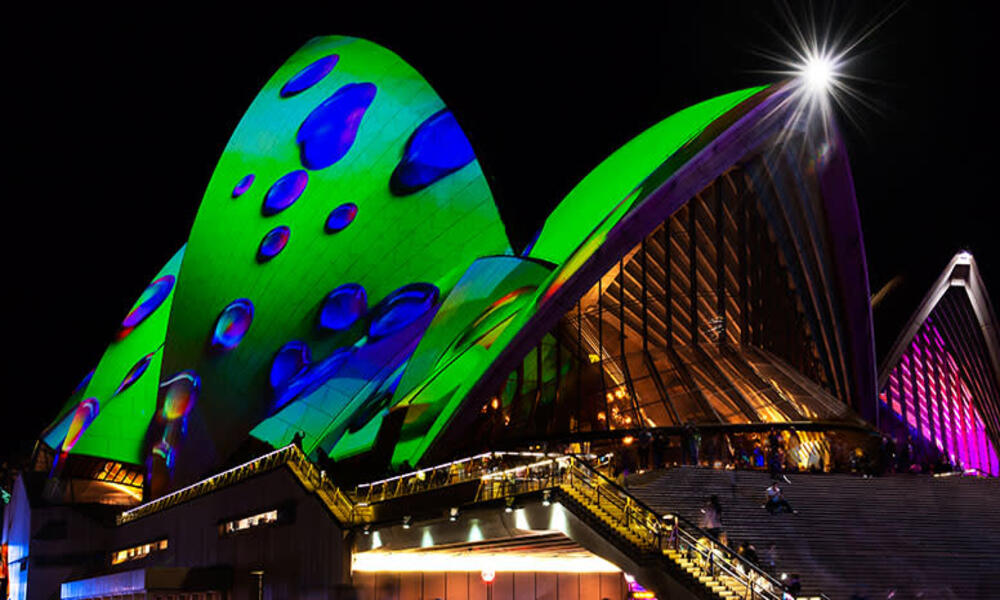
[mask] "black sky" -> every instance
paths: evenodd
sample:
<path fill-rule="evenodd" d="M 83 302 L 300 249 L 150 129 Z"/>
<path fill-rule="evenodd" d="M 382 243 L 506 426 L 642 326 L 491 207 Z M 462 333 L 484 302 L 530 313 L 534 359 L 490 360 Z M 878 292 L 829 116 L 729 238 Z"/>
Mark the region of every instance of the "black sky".
<path fill-rule="evenodd" d="M 533 8 L 503 9 L 465 4 L 460 11 L 375 7 L 368 14 L 344 12 L 343 5 L 316 12 L 274 2 L 266 12 L 246 7 L 223 14 L 102 14 L 91 9 L 70 15 L 45 4 L 30 18 L 8 22 L 6 70 L 8 178 L 14 180 L 5 197 L 6 253 L 7 388 L 0 417 L 0 455 L 27 446 L 103 352 L 118 324 L 148 281 L 185 240 L 211 172 L 234 127 L 261 86 L 289 55 L 314 35 L 338 33 L 365 37 L 392 48 L 425 75 L 455 112 L 474 145 L 514 236 L 530 236 L 550 209 L 588 171 L 627 140 L 674 111 L 720 93 L 777 80 L 758 71 L 773 67 L 751 50 L 783 48 L 772 28 L 786 31 L 778 6 L 762 2 L 667 2 L 648 12 L 541 15 Z M 1000 244 L 997 240 L 995 95 L 989 92 L 1000 55 L 993 21 L 979 4 L 907 3 L 861 47 L 851 72 L 870 81 L 859 87 L 882 108 L 880 113 L 859 108 L 860 124 L 843 122 L 862 215 L 872 290 L 899 274 L 904 282 L 875 316 L 879 345 L 889 342 L 930 281 L 960 247 L 974 251 L 994 299 L 1000 291 Z M 866 2 L 833 4 L 835 25 L 858 32 L 886 9 Z"/>

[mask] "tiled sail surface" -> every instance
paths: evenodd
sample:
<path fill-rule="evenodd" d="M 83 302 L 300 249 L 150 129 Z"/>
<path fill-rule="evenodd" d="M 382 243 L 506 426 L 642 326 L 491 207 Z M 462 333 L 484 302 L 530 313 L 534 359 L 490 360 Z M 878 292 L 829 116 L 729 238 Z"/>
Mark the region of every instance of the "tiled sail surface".
<path fill-rule="evenodd" d="M 201 381 L 197 400 L 186 419 L 184 435 L 166 443 L 177 473 L 192 474 L 231 453 L 250 433 L 273 445 L 286 444 L 297 431 L 305 430 L 307 451 L 318 447 L 331 420 L 347 419 L 349 405 L 376 415 L 380 412 L 354 395 L 381 392 L 383 405 L 391 399 L 389 376 L 401 369 L 440 302 L 476 257 L 511 252 L 487 182 L 460 128 L 431 86 L 408 64 L 388 50 L 368 41 L 343 37 L 316 38 L 290 58 L 266 84 L 235 131 L 211 179 L 191 233 L 187 259 L 180 275 L 164 355 L 163 378 L 184 370 L 196 373 Z M 221 312 L 240 298 L 253 304 L 252 319 L 235 348 L 215 352 L 210 341 Z M 274 379 L 278 351 L 292 341 L 308 349 L 308 361 Z M 446 164 L 448 169 L 423 174 L 420 188 L 394 189 L 390 182 L 395 173 L 428 166 Z M 324 303 L 331 292 L 346 285 L 362 290 L 362 300 L 332 307 Z M 434 126 L 443 112 L 449 115 L 448 132 Z M 412 295 L 414 285 L 433 292 L 419 300 Z M 165 426 L 153 423 L 151 437 L 162 437 Z M 311 396 L 324 396 L 323 411 L 317 411 Z"/>

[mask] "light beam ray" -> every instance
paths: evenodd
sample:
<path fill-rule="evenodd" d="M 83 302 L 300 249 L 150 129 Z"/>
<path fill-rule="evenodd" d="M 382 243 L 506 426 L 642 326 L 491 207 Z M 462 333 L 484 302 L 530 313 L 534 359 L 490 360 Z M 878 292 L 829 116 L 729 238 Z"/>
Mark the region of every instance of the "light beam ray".
<path fill-rule="evenodd" d="M 778 135 L 778 146 L 785 146 L 794 138 L 809 132 L 821 137 L 819 141 L 831 139 L 831 132 L 836 128 L 834 114 L 838 113 L 863 134 L 862 113 L 869 111 L 881 116 L 884 112 L 877 99 L 865 93 L 862 87 L 879 82 L 856 73 L 860 56 L 864 54 L 863 45 L 870 41 L 877 31 L 904 6 L 901 2 L 879 10 L 868 23 L 860 26 L 852 15 L 835 14 L 830 4 L 820 11 L 811 3 L 793 6 L 786 2 L 778 2 L 778 23 L 764 23 L 778 41 L 779 49 L 751 49 L 751 53 L 770 63 L 773 67 L 754 71 L 783 78 L 789 92 L 775 109 L 787 122 Z"/>

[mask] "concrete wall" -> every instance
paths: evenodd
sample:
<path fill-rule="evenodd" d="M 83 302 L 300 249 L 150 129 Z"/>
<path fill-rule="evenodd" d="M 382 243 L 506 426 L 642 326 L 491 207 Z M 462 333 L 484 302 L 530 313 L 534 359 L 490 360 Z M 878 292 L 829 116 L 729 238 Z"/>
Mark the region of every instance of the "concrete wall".
<path fill-rule="evenodd" d="M 154 567 L 221 567 L 233 570 L 232 599 L 257 599 L 258 578 L 250 572 L 263 570 L 264 599 L 331 598 L 347 575 L 344 536 L 336 522 L 314 495 L 307 493 L 287 470 L 279 469 L 119 527 L 94 516 L 89 506 L 30 507 L 24 488 L 19 485 L 5 517 L 4 534 L 11 544 L 17 564 L 11 564 L 13 600 L 48 600 L 58 597 L 61 582 L 90 578 L 104 574 Z M 221 523 L 275 509 L 279 510 L 279 521 L 230 534 L 220 534 Z M 169 541 L 166 550 L 154 552 L 144 558 L 111 566 L 111 552 L 165 538 Z M 44 528 L 53 529 L 52 523 L 57 523 L 55 539 L 39 539 Z"/>
<path fill-rule="evenodd" d="M 153 566 L 197 567 L 230 566 L 233 570 L 233 599 L 256 598 L 257 578 L 250 571 L 263 570 L 264 599 L 305 598 L 326 598 L 329 590 L 343 582 L 345 558 L 342 532 L 324 506 L 312 495 L 307 493 L 286 469 L 278 469 L 237 485 L 138 520 L 115 529 L 114 548 L 125 548 L 166 537 L 169 541 L 168 549 L 143 560 L 124 563 L 122 567 Z M 278 508 L 280 521 L 228 535 L 220 535 L 219 526 L 227 521 L 267 511 Z"/>

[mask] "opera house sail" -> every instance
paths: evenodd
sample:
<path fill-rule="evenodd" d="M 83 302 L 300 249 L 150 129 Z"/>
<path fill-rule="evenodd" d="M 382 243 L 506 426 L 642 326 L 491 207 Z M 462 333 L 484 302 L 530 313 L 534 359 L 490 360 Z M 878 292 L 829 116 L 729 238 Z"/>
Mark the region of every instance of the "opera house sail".
<path fill-rule="evenodd" d="M 915 447 L 914 452 L 929 460 L 944 460 L 965 470 L 996 476 L 1000 475 L 997 446 L 1000 435 L 1000 344 L 995 313 L 973 256 L 963 250 L 950 260 L 900 334 L 882 363 L 879 380 L 880 429 Z"/>
<path fill-rule="evenodd" d="M 218 161 L 185 243 L 143 290 L 99 360 L 40 435 L 31 466 L 16 483 L 3 525 L 4 568 L 12 598 L 189 597 L 329 597 L 355 577 L 375 590 L 385 572 L 395 577 L 391 597 L 415 598 L 416 574 L 428 569 L 446 589 L 457 564 L 466 565 L 456 589 L 472 590 L 472 572 L 489 586 L 532 574 L 537 598 L 553 580 L 556 600 L 651 598 L 757 597 L 779 600 L 783 583 L 677 512 L 656 512 L 613 479 L 615 461 L 763 470 L 765 437 L 784 444 L 781 468 L 822 473 L 846 466 L 843 447 L 861 453 L 878 446 L 881 429 L 977 473 L 998 475 L 1000 372 L 995 317 L 971 255 L 957 255 L 908 325 L 878 373 L 865 249 L 845 142 L 834 124 L 802 112 L 803 85 L 795 79 L 720 95 L 666 117 L 614 152 L 571 189 L 524 248 L 513 242 L 463 124 L 461 107 L 449 108 L 417 70 L 391 51 L 367 40 L 334 36 L 313 39 L 278 69 L 251 104 Z M 560 576 L 589 595 L 559 596 Z M 635 458 L 655 441 L 660 459 Z M 508 564 L 508 574 L 468 565 Z"/>
<path fill-rule="evenodd" d="M 796 87 L 790 82 L 726 94 L 681 111 L 642 133 L 599 165 L 558 205 L 528 248 L 512 249 L 488 185 L 456 117 L 410 66 L 377 44 L 351 38 L 323 38 L 306 45 L 267 83 L 244 117 L 219 161 L 185 247 L 158 273 L 126 319 L 95 371 L 68 402 L 42 439 L 54 451 L 54 477 L 73 454 L 143 467 L 129 483 L 154 497 L 205 475 L 245 449 L 284 446 L 300 433 L 306 454 L 363 466 L 368 472 L 421 464 L 493 445 L 539 441 L 571 434 L 653 427 L 821 422 L 857 424 L 870 415 L 875 386 L 864 252 L 845 150 L 836 132 L 814 131 L 816 124 L 793 123 Z"/>

